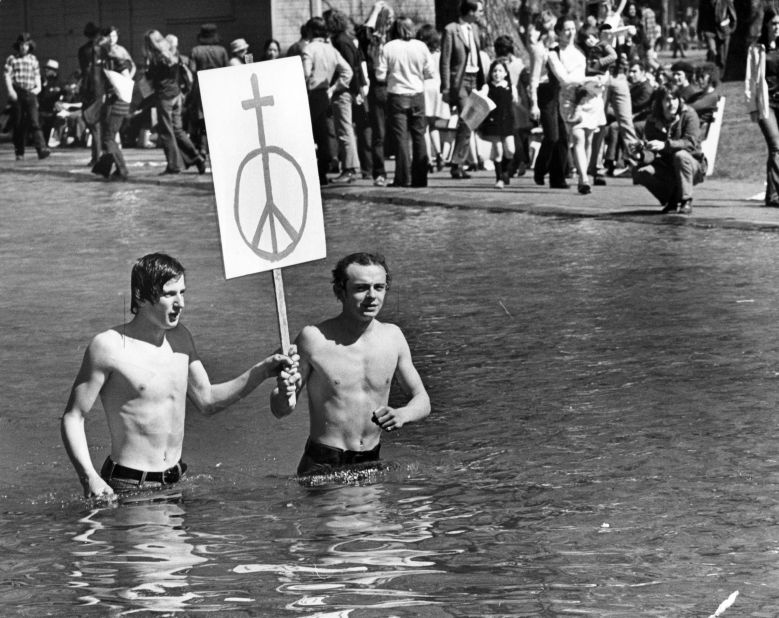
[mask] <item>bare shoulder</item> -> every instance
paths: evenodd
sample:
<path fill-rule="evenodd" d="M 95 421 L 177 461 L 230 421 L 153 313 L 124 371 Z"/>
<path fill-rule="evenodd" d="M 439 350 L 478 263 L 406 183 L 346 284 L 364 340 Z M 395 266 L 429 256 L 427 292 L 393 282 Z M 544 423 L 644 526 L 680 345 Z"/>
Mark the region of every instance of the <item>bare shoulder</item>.
<path fill-rule="evenodd" d="M 376 333 L 381 338 L 383 345 L 390 345 L 397 349 L 402 349 L 408 346 L 407 344 L 405 336 L 401 329 L 396 325 L 391 323 L 379 322 L 377 321 L 376 326 L 377 328 Z"/>
<path fill-rule="evenodd" d="M 314 325 L 308 325 L 303 328 L 298 335 L 296 342 L 299 352 L 304 352 L 309 351 L 324 342 L 326 338 L 325 334 L 329 321 Z"/>
<path fill-rule="evenodd" d="M 89 344 L 88 348 L 91 355 L 96 358 L 106 357 L 112 355 L 122 347 L 122 340 L 121 327 L 115 327 L 99 333 L 93 337 Z"/>

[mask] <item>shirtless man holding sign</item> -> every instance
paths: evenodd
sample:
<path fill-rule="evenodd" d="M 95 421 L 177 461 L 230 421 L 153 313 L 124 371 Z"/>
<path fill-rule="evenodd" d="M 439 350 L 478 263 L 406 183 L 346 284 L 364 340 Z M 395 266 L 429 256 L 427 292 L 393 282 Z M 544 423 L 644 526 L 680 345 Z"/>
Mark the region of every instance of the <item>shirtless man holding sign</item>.
<path fill-rule="evenodd" d="M 377 317 L 382 307 L 391 277 L 384 258 L 378 254 L 356 253 L 343 258 L 333 271 L 333 291 L 343 307 L 340 314 L 319 324 L 305 327 L 300 333 L 289 355 L 295 363 L 282 371 L 277 379 L 278 383 L 271 396 L 271 408 L 275 416 L 280 418 L 292 413 L 287 393 L 295 386 L 298 392 L 307 385 L 310 413 L 310 434 L 297 471 L 299 475 L 322 474 L 345 465 L 376 461 L 379 457 L 381 431 L 393 431 L 427 416 L 430 411 L 430 400 L 413 362 L 407 341 L 398 326 L 377 321 Z M 405 406 L 395 409 L 388 406 L 390 387 L 394 375 L 410 399 Z"/>
<path fill-rule="evenodd" d="M 112 497 L 115 492 L 163 488 L 177 482 L 187 468 L 181 459 L 187 396 L 205 415 L 215 414 L 252 392 L 263 380 L 276 375 L 282 367 L 289 373 L 297 372 L 292 360 L 281 354 L 271 355 L 228 382 L 212 384 L 196 350 L 192 336 L 186 327 L 179 323 L 184 307 L 185 282 L 184 269 L 178 261 L 166 255 L 157 253 L 144 256 L 135 263 L 131 277 L 131 312 L 135 315 L 128 323 L 107 330 L 95 336 L 87 348 L 61 422 L 62 437 L 68 454 L 77 472 L 87 497 Z M 93 406 L 99 395 L 105 411 L 111 436 L 111 451 L 99 474 L 92 464 L 84 427 L 84 417 Z"/>

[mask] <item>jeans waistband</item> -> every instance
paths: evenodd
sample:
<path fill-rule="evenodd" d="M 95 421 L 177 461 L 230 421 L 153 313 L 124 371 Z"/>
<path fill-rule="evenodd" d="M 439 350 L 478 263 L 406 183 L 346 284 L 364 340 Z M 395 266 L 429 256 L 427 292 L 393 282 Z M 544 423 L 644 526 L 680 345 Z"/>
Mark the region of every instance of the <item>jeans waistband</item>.
<path fill-rule="evenodd" d="M 178 482 L 187 469 L 187 464 L 180 460 L 176 465 L 164 471 L 150 472 L 135 469 L 117 464 L 108 457 L 101 470 L 101 476 L 107 483 L 112 478 L 138 481 L 139 483 L 150 482 L 156 482 L 164 484 L 172 484 Z"/>

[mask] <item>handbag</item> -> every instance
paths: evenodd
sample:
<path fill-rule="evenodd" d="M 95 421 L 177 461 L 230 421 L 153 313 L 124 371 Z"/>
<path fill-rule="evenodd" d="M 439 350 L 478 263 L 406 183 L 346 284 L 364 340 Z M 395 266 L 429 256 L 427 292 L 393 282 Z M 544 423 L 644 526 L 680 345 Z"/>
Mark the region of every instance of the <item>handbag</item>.
<path fill-rule="evenodd" d="M 82 113 L 84 121 L 88 125 L 95 125 L 99 123 L 102 106 L 102 99 L 97 99 L 90 104 L 90 105 L 83 109 Z"/>

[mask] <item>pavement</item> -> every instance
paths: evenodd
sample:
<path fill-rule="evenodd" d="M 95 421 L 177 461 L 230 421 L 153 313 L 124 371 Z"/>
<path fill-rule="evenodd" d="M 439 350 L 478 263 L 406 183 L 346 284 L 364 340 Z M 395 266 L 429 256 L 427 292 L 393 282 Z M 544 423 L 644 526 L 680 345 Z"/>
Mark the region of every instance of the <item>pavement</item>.
<path fill-rule="evenodd" d="M 661 214 L 660 207 L 644 188 L 633 185 L 629 175 L 608 179 L 608 187 L 594 187 L 590 195 L 582 196 L 576 191 L 575 180 L 567 191 L 534 185 L 532 171 L 521 177 L 512 179 L 510 185 L 501 190 L 494 188 L 494 174 L 490 171 L 473 172 L 470 180 L 453 180 L 445 169 L 430 175 L 427 188 L 374 187 L 372 180 L 360 180 L 347 184 L 332 184 L 321 188 L 324 204 L 329 199 L 351 200 L 376 204 L 390 204 L 426 207 L 481 209 L 497 212 L 521 212 L 544 216 L 603 219 L 647 223 L 754 230 L 779 231 L 779 209 L 763 207 L 761 200 L 752 199 L 763 190 L 761 184 L 711 177 L 695 188 L 693 215 Z M 91 174 L 88 164 L 90 154 L 88 150 L 79 148 L 54 149 L 48 159 L 38 160 L 34 150 L 30 150 L 23 161 L 16 161 L 10 144 L 0 144 L 0 174 L 13 173 L 32 176 L 42 174 L 98 183 L 112 182 Z M 130 176 L 126 185 L 169 185 L 213 191 L 210 171 L 200 176 L 194 168 L 177 175 L 159 176 L 165 168 L 165 158 L 161 149 L 124 149 Z M 392 161 L 388 164 L 390 181 L 392 176 Z"/>

